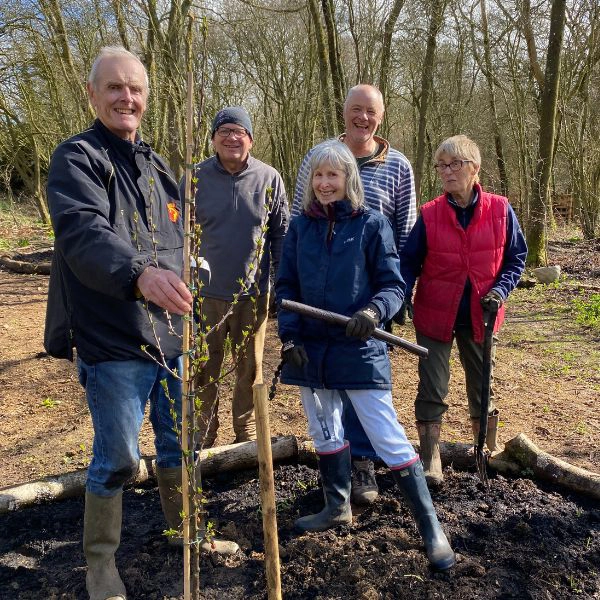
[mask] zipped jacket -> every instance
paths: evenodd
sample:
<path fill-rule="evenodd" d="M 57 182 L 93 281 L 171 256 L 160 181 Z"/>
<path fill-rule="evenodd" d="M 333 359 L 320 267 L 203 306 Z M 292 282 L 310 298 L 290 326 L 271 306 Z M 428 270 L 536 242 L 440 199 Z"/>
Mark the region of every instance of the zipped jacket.
<path fill-rule="evenodd" d="M 195 167 L 195 208 L 196 224 L 200 226 L 200 253 L 210 268 L 210 278 L 199 292 L 202 296 L 231 301 L 236 294 L 243 296 L 264 295 L 269 291 L 271 265 L 276 273 L 289 220 L 289 211 L 282 178 L 274 168 L 250 156 L 241 172 L 231 174 L 221 164 L 216 154 Z M 259 262 L 259 241 L 261 257 Z"/>
<path fill-rule="evenodd" d="M 372 209 L 385 215 L 389 220 L 393 230 L 397 251 L 401 251 L 414 224 L 417 216 L 413 171 L 409 161 L 402 153 L 391 147 L 388 141 L 378 136 L 374 136 L 374 140 L 382 149 L 373 157 L 359 165 L 360 178 L 363 184 L 365 197 L 365 204 Z M 310 159 L 314 149 L 310 149 L 305 156 L 298 171 L 291 214 L 293 217 L 301 214 L 304 191 L 307 185 L 310 171 Z M 338 139 L 343 142 L 346 134 L 342 134 Z"/>
<path fill-rule="evenodd" d="M 55 235 L 55 246 L 49 287 L 44 344 L 49 355 L 72 360 L 74 346 L 82 359 L 89 364 L 110 360 L 149 359 L 148 353 L 157 356 L 161 353 L 169 360 L 181 352 L 181 318 L 173 314 L 168 321 L 163 310 L 150 303 L 146 309 L 144 300 L 136 296 L 136 281 L 145 268 L 152 265 L 171 270 L 180 277 L 183 264 L 183 233 L 178 186 L 165 162 L 144 142 L 131 143 L 114 135 L 97 119 L 90 128 L 60 144 L 51 158 L 47 190 L 49 208 Z"/>
<path fill-rule="evenodd" d="M 304 214 L 292 219 L 284 244 L 276 285 L 277 302 L 288 299 L 348 316 L 370 304 L 377 308 L 383 322 L 391 318 L 400 308 L 404 295 L 404 284 L 400 274 L 400 265 L 391 227 L 385 217 L 369 208 L 353 211 L 348 201 L 334 202 L 329 217 Z M 278 313 L 279 336 L 284 343 L 290 340 L 305 347 L 309 360 L 307 367 L 301 370 L 287 364 L 283 368 L 281 382 L 294 385 L 333 389 L 391 389 L 391 373 L 386 344 L 373 338 L 364 341 L 345 335 L 345 328 L 280 309 Z"/>

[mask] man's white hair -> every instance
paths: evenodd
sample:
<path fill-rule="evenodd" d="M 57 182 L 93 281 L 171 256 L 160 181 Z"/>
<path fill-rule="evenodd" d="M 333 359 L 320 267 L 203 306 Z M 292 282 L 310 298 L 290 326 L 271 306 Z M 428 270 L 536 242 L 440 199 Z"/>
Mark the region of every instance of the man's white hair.
<path fill-rule="evenodd" d="M 88 78 L 88 82 L 93 89 L 97 89 L 98 67 L 104 58 L 122 57 L 132 59 L 138 62 L 142 67 L 144 71 L 146 89 L 149 89 L 149 81 L 147 71 L 139 57 L 121 46 L 103 46 L 100 50 L 93 63 Z"/>

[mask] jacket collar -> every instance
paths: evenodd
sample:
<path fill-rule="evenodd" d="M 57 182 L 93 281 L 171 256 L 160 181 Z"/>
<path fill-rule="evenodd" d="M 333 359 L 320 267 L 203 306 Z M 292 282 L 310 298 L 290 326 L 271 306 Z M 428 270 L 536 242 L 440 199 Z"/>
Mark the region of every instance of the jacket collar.
<path fill-rule="evenodd" d="M 386 159 L 390 148 L 390 145 L 388 141 L 376 135 L 374 135 L 373 139 L 378 145 L 382 147 L 381 151 L 372 158 L 363 164 L 383 163 Z M 339 141 L 344 142 L 346 136 L 345 132 L 338 137 Z"/>
<path fill-rule="evenodd" d="M 251 165 L 254 158 L 249 154 L 247 159 L 244 165 L 241 170 L 237 172 L 232 174 L 227 170 L 225 168 L 222 164 L 218 155 L 219 154 L 214 154 L 213 156 L 215 167 L 221 172 L 228 175 L 233 176 L 238 176 L 245 172 Z"/>
<path fill-rule="evenodd" d="M 122 156 L 131 160 L 135 160 L 135 156 L 140 153 L 148 156 L 151 152 L 151 147 L 143 141 L 136 131 L 136 141 L 132 142 L 123 139 L 117 136 L 113 133 L 98 119 L 96 119 L 93 125 L 94 129 L 98 132 L 115 151 Z"/>
<path fill-rule="evenodd" d="M 331 204 L 324 206 L 315 199 L 310 206 L 305 212 L 310 217 L 317 219 L 324 219 L 332 221 L 338 221 L 351 218 L 359 214 L 365 210 L 363 208 L 355 209 L 352 208 L 350 201 L 346 200 L 337 201 Z"/>
<path fill-rule="evenodd" d="M 475 183 L 473 187 L 473 195 L 471 201 L 469 205 L 465 207 L 461 207 L 449 193 L 445 193 L 446 198 L 449 204 L 456 208 L 464 209 L 465 210 L 474 209 L 477 203 L 481 196 L 482 189 L 480 183 Z"/>

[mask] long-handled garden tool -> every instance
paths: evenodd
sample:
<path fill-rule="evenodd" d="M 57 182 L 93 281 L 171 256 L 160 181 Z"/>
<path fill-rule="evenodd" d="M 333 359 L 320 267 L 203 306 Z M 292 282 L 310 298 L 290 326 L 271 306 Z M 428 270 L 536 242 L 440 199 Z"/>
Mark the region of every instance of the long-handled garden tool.
<path fill-rule="evenodd" d="M 483 450 L 486 439 L 487 432 L 492 370 L 492 355 L 493 335 L 499 304 L 495 301 L 491 301 L 488 306 L 484 308 L 483 314 L 484 330 L 482 376 L 481 407 L 479 432 L 476 445 L 474 451 L 477 471 L 480 478 L 484 485 L 488 486 L 487 467 L 487 457 Z"/>
<path fill-rule="evenodd" d="M 330 323 L 345 326 L 350 321 L 350 317 L 333 312 L 317 308 L 301 303 L 285 299 L 281 301 L 281 308 L 293 312 Z M 392 345 L 400 347 L 411 353 L 423 358 L 428 358 L 428 349 L 380 329 L 376 329 L 372 337 L 386 342 Z"/>

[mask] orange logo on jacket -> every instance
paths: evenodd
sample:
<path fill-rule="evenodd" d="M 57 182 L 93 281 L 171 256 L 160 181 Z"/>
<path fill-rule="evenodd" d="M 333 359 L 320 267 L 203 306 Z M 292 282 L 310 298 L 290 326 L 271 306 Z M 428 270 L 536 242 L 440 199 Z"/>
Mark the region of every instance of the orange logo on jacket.
<path fill-rule="evenodd" d="M 179 211 L 176 206 L 175 202 L 171 202 L 167 204 L 168 214 L 170 220 L 175 223 L 175 221 L 176 223 L 179 216 Z"/>

